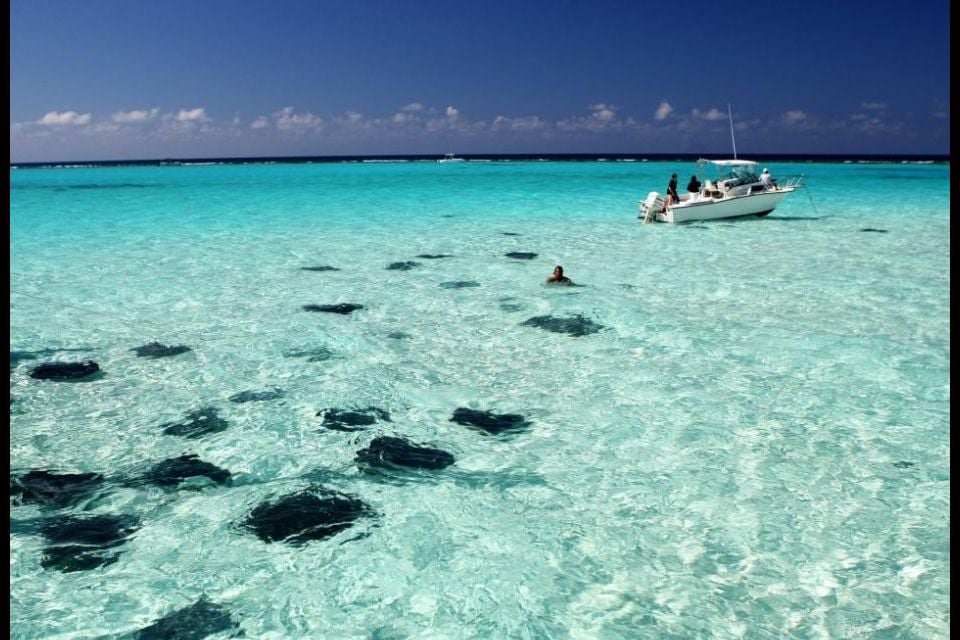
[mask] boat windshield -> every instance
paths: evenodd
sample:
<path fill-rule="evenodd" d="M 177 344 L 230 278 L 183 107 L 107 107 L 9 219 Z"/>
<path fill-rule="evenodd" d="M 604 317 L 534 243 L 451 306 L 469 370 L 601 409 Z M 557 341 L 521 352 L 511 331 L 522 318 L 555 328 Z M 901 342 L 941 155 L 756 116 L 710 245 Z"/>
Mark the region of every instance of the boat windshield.
<path fill-rule="evenodd" d="M 720 174 L 717 181 L 727 183 L 727 186 L 735 186 L 759 182 L 759 177 L 756 172 L 754 165 L 734 165 L 736 166 L 720 167 Z"/>
<path fill-rule="evenodd" d="M 722 160 L 713 160 L 701 159 L 696 163 L 702 166 L 707 164 L 712 165 L 716 172 L 716 182 L 719 184 L 724 184 L 728 187 L 743 185 L 759 182 L 759 176 L 757 172 L 757 163 L 749 160 L 728 159 Z"/>

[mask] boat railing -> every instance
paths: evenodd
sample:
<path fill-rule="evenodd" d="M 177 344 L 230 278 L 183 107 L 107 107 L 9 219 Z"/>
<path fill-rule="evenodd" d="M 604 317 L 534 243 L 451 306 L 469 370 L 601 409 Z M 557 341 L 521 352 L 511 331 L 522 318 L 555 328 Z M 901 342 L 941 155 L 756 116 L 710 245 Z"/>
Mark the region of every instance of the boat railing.
<path fill-rule="evenodd" d="M 783 176 L 781 180 L 778 180 L 778 184 L 782 187 L 787 187 L 798 188 L 806 185 L 802 185 L 801 182 L 805 174 L 801 174 L 797 175 Z"/>

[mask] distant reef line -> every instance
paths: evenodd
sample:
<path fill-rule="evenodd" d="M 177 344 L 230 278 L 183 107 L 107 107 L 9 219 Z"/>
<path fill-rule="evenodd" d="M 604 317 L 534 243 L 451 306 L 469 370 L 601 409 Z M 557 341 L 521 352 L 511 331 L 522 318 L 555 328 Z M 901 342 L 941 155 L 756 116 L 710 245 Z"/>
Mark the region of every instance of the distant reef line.
<path fill-rule="evenodd" d="M 10 162 L 11 169 L 104 167 L 125 166 L 192 166 L 220 164 L 290 164 L 330 163 L 435 162 L 444 158 L 438 154 L 418 154 L 414 155 L 359 155 L 193 158 L 177 158 L 122 160 L 62 161 L 54 162 Z M 523 153 L 519 154 L 463 154 L 456 157 L 467 161 L 516 162 L 542 161 L 549 162 L 693 162 L 699 159 L 727 159 L 731 154 L 651 153 L 583 153 L 570 154 L 548 153 Z M 950 154 L 797 154 L 749 153 L 739 155 L 743 158 L 773 162 L 848 163 L 949 164 Z"/>

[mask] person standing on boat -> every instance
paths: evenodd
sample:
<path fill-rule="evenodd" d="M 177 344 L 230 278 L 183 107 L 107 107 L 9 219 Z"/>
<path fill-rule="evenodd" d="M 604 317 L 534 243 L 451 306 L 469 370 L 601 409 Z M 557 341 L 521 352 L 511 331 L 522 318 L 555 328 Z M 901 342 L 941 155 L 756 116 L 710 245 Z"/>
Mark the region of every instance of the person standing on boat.
<path fill-rule="evenodd" d="M 766 189 L 774 188 L 776 184 L 776 180 L 772 177 L 767 168 L 764 168 L 761 174 L 760 179 L 761 182 Z"/>
<path fill-rule="evenodd" d="M 666 204 L 669 205 L 674 203 L 678 203 L 680 199 L 677 193 L 677 174 L 673 173 L 668 185 L 667 190 L 667 200 Z"/>
<path fill-rule="evenodd" d="M 693 175 L 690 180 L 687 187 L 687 191 L 691 193 L 699 193 L 702 183 L 698 180 L 696 175 Z"/>

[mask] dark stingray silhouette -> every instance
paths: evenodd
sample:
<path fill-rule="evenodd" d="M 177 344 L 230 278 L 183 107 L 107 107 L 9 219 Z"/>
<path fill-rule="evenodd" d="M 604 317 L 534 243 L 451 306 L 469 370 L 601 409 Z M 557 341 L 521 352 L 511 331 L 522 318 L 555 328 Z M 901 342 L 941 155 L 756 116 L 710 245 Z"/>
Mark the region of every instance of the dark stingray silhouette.
<path fill-rule="evenodd" d="M 42 380 L 61 381 L 81 381 L 94 379 L 95 375 L 101 372 L 99 365 L 90 359 L 86 361 L 70 363 L 62 362 L 48 362 L 35 367 L 29 375 L 33 378 Z"/>
<path fill-rule="evenodd" d="M 311 541 L 325 539 L 351 527 L 357 519 L 374 513 L 365 503 L 354 497 L 321 487 L 311 487 L 306 490 L 257 505 L 241 525 L 254 533 L 264 542 L 284 542 L 295 545 L 301 545 Z"/>
<path fill-rule="evenodd" d="M 98 473 L 62 473 L 40 469 L 33 469 L 22 475 L 10 475 L 10 493 L 14 503 L 35 504 L 49 507 L 60 508 L 75 505 L 94 495 L 104 485 L 104 476 Z"/>
<path fill-rule="evenodd" d="M 388 270 L 396 270 L 407 271 L 422 265 L 420 263 L 413 261 L 403 261 L 392 263 L 385 268 Z"/>
<path fill-rule="evenodd" d="M 351 303 L 341 303 L 337 304 L 311 305 L 305 305 L 302 307 L 305 311 L 316 312 L 330 313 L 346 315 L 358 310 L 363 309 L 363 305 Z"/>
<path fill-rule="evenodd" d="M 519 414 L 496 414 L 489 410 L 482 411 L 465 408 L 459 408 L 454 411 L 450 421 L 482 431 L 489 434 L 497 434 L 522 430 L 530 426 L 531 422 Z"/>
<path fill-rule="evenodd" d="M 548 331 L 570 335 L 576 337 L 580 337 L 599 332 L 604 327 L 583 316 L 578 314 L 578 315 L 568 317 L 540 316 L 532 317 L 520 324 L 523 326 L 529 326 L 538 327 Z"/>
<path fill-rule="evenodd" d="M 242 403 L 266 401 L 277 399 L 284 397 L 285 393 L 282 389 L 275 388 L 257 391 L 253 390 L 244 391 L 233 395 L 229 397 L 230 401 L 236 403 Z"/>
<path fill-rule="evenodd" d="M 216 483 L 222 484 L 228 482 L 232 476 L 230 472 L 200 459 L 194 454 L 185 454 L 178 457 L 164 460 L 154 466 L 145 474 L 144 479 L 160 486 L 169 487 L 175 487 L 191 479 L 204 477 Z"/>
<path fill-rule="evenodd" d="M 402 438 L 381 436 L 373 439 L 367 447 L 358 451 L 354 460 L 362 467 L 368 467 L 392 469 L 422 469 L 433 470 L 442 469 L 455 463 L 455 457 L 450 453 L 442 450 L 414 444 Z"/>
<path fill-rule="evenodd" d="M 60 352 L 86 352 L 92 350 L 88 348 L 49 348 L 36 351 L 10 350 L 10 369 L 11 373 L 21 362 L 28 360 L 35 360 L 42 356 L 50 356 Z"/>
<path fill-rule="evenodd" d="M 329 408 L 318 411 L 317 416 L 323 416 L 323 426 L 332 430 L 348 432 L 365 430 L 361 427 L 369 426 L 378 421 L 391 421 L 389 413 L 376 407 L 368 407 L 361 409 L 345 409 Z"/>
<path fill-rule="evenodd" d="M 132 640 L 202 640 L 211 635 L 232 630 L 239 630 L 230 613 L 226 608 L 203 597 L 192 605 L 169 613 L 150 625 L 135 633 Z"/>
<path fill-rule="evenodd" d="M 320 272 L 340 271 L 340 269 L 332 266 L 328 266 L 324 265 L 324 266 L 301 267 L 301 270 L 307 271 Z"/>
<path fill-rule="evenodd" d="M 218 415 L 216 408 L 207 406 L 188 413 L 183 421 L 163 424 L 163 434 L 180 436 L 188 438 L 197 438 L 210 433 L 215 433 L 223 431 L 228 427 L 228 423 Z"/>
<path fill-rule="evenodd" d="M 319 348 L 308 350 L 290 351 L 286 351 L 282 354 L 286 357 L 306 357 L 308 362 L 318 362 L 330 360 L 335 357 L 334 352 L 325 347 L 319 347 Z"/>
<path fill-rule="evenodd" d="M 140 521 L 135 515 L 118 515 L 76 516 L 62 516 L 44 521 L 40 528 L 40 535 L 47 539 L 48 545 L 43 550 L 41 564 L 44 568 L 57 569 L 66 572 L 86 570 L 108 565 L 116 561 L 119 553 L 118 547 L 124 543 L 140 526 Z"/>
<path fill-rule="evenodd" d="M 167 346 L 157 342 L 152 342 L 145 345 L 130 350 L 136 352 L 138 357 L 146 357 L 153 358 L 170 357 L 191 351 L 191 348 L 184 345 Z"/>

